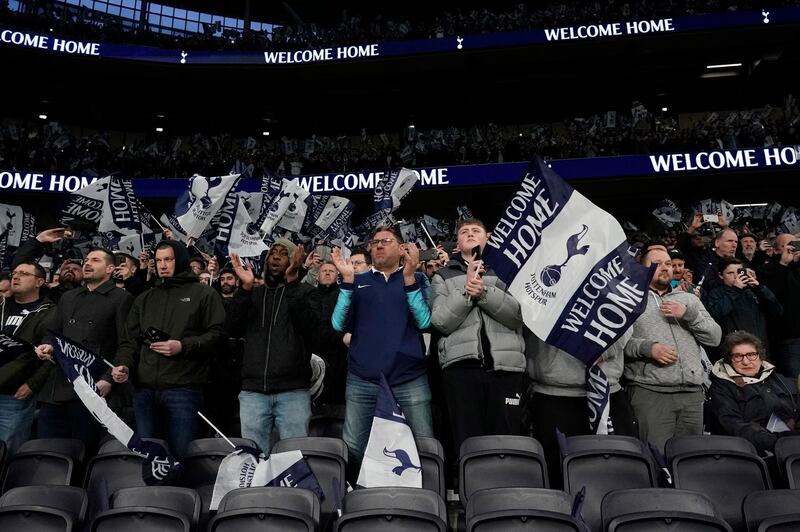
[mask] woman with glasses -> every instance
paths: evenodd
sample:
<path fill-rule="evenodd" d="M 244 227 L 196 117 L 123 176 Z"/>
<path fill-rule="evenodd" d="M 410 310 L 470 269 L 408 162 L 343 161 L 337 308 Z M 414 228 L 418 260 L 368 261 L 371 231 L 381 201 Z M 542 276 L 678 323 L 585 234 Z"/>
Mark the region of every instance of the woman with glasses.
<path fill-rule="evenodd" d="M 734 331 L 726 336 L 722 343 L 722 357 L 713 367 L 713 380 L 710 391 L 712 412 L 725 433 L 747 439 L 760 451 L 773 451 L 777 438 L 796 432 L 800 415 L 796 396 L 797 390 L 795 383 L 776 372 L 775 366 L 763 359 L 764 348 L 761 341 L 754 335 L 744 331 Z"/>

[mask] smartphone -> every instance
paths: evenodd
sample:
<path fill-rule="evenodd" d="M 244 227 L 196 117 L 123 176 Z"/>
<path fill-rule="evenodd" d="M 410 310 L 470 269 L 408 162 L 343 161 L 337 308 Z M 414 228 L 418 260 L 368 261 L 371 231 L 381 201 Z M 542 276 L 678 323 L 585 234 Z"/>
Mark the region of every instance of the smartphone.
<path fill-rule="evenodd" d="M 125 265 L 126 261 L 126 256 L 120 253 L 116 253 L 118 254 L 115 254 L 115 266 L 120 266 Z"/>
<path fill-rule="evenodd" d="M 446 241 L 441 244 L 443 250 L 449 254 L 450 255 L 456 250 L 457 246 L 457 242 L 453 241 Z"/>
<path fill-rule="evenodd" d="M 324 245 L 318 245 L 315 249 L 317 254 L 323 262 L 328 261 L 332 260 L 331 250 L 332 251 L 331 247 Z"/>
<path fill-rule="evenodd" d="M 737 271 L 737 275 L 740 276 L 747 276 L 747 272 L 746 268 L 739 268 Z"/>
<path fill-rule="evenodd" d="M 157 329 L 151 326 L 143 334 L 143 343 L 148 346 L 153 343 L 166 341 L 170 339 L 170 335 L 163 331 Z"/>
<path fill-rule="evenodd" d="M 74 237 L 75 233 L 72 229 L 68 228 L 61 231 L 59 233 L 59 237 L 63 238 L 67 238 L 69 239 Z"/>
<path fill-rule="evenodd" d="M 788 245 L 794 248 L 795 251 L 800 251 L 800 241 L 793 241 L 788 244 Z"/>
<path fill-rule="evenodd" d="M 703 222 L 719 223 L 719 216 L 715 214 L 704 214 L 703 217 Z"/>
<path fill-rule="evenodd" d="M 420 252 L 419 258 L 420 262 L 425 262 L 431 260 L 435 260 L 438 258 L 438 254 L 439 250 L 434 248 L 429 248 Z"/>

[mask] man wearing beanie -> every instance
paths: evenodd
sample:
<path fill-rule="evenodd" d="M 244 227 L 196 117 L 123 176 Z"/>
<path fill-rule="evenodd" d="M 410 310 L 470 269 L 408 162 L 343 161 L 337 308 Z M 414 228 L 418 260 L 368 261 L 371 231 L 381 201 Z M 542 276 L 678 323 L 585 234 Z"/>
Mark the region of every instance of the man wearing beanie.
<path fill-rule="evenodd" d="M 269 454 L 273 444 L 272 437 L 273 429 L 277 428 L 279 439 L 307 436 L 311 412 L 310 399 L 311 357 L 312 335 L 320 327 L 314 287 L 298 281 L 306 251 L 284 238 L 276 240 L 265 260 L 263 286 L 256 286 L 254 272 L 243 265 L 238 254 L 231 253 L 231 263 L 240 282 L 226 320 L 226 331 L 230 337 L 244 337 L 245 341 L 242 372 L 242 388 L 239 397 L 242 436 L 254 440 L 262 451 Z"/>
<path fill-rule="evenodd" d="M 177 241 L 164 240 L 156 247 L 155 258 L 157 278 L 154 287 L 139 295 L 134 301 L 126 322 L 126 334 L 119 348 L 112 376 L 116 382 L 125 382 L 130 375 L 134 384 L 134 408 L 137 432 L 141 438 L 166 438 L 172 451 L 180 457 L 197 432 L 199 418 L 197 414 L 202 405 L 203 395 L 202 388 L 207 379 L 209 357 L 222 346 L 226 337 L 223 329 L 225 313 L 221 297 L 212 287 L 200 283 L 189 267 L 189 255 L 185 245 Z"/>

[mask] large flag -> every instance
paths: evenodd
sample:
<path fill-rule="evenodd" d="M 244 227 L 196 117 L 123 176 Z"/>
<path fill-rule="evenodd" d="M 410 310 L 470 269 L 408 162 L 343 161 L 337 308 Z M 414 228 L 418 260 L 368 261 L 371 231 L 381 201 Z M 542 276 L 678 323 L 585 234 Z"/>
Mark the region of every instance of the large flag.
<path fill-rule="evenodd" d="M 300 233 L 303 227 L 308 209 L 308 204 L 310 193 L 300 185 L 299 179 L 294 179 L 289 185 L 285 185 L 279 196 L 289 200 L 281 218 L 277 221 L 277 226 L 294 233 Z M 288 193 L 288 197 L 283 195 Z"/>
<path fill-rule="evenodd" d="M 412 170 L 405 168 L 401 168 L 397 170 L 392 170 L 382 176 L 376 184 L 374 194 L 374 202 L 376 211 L 388 209 L 392 212 L 399 208 L 403 198 L 405 198 L 420 178 L 418 174 Z"/>
<path fill-rule="evenodd" d="M 73 385 L 75 392 L 90 412 L 111 434 L 132 451 L 144 457 L 142 472 L 144 482 L 148 485 L 160 484 L 169 482 L 179 474 L 181 466 L 167 451 L 162 445 L 149 441 L 144 441 L 123 421 L 109 408 L 104 398 L 100 397 L 95 385 L 96 380 L 108 370 L 107 362 L 97 355 L 77 343 L 62 337 L 49 330 L 45 340 L 53 345 L 55 357 L 64 374 Z"/>
<path fill-rule="evenodd" d="M 412 431 L 384 376 L 382 374 L 377 396 L 373 422 L 356 486 L 363 488 L 378 487 L 422 487 L 422 475 L 421 464 Z"/>
<path fill-rule="evenodd" d="M 7 231 L 6 237 L 8 246 L 13 247 L 19 247 L 21 243 L 35 236 L 36 236 L 36 219 L 33 215 L 24 211 L 20 206 L 4 204 L 0 203 L 0 234 Z"/>
<path fill-rule="evenodd" d="M 108 247 L 111 249 L 116 249 L 133 257 L 138 259 L 139 255 L 143 250 L 152 253 L 156 246 L 162 239 L 162 233 L 142 233 L 138 235 L 129 235 L 119 238 L 115 246 Z"/>
<path fill-rule="evenodd" d="M 312 226 L 316 233 L 324 237 L 329 238 L 343 235 L 349 226 L 353 209 L 353 205 L 351 201 L 345 198 L 337 196 L 319 196 L 310 215 Z"/>
<path fill-rule="evenodd" d="M 259 257 L 268 248 L 259 232 L 258 228 L 254 225 L 245 205 L 244 198 L 234 193 L 229 193 L 219 213 L 215 243 L 215 251 L 222 256 L 228 256 L 232 253 L 236 253 L 243 257 Z"/>
<path fill-rule="evenodd" d="M 629 328 L 646 307 L 650 271 L 635 261 L 635 251 L 628 245 L 624 231 L 615 218 L 593 204 L 570 186 L 538 157 L 529 166 L 518 189 L 492 232 L 483 255 L 484 259 L 507 285 L 509 293 L 520 302 L 524 322 L 536 336 L 581 360 L 589 367 Z M 588 391 L 608 390 L 607 379 L 598 366 L 586 375 Z M 607 400 L 598 402 L 589 397 L 592 430 L 605 432 L 600 423 L 603 411 L 597 411 L 598 405 L 608 408 Z"/>
<path fill-rule="evenodd" d="M 238 182 L 240 175 L 236 174 L 223 176 L 207 177 L 196 174 L 190 178 L 188 190 L 178 198 L 175 207 L 175 218 L 181 233 L 190 238 L 198 239 L 210 225 L 212 220 L 223 204 L 228 193 Z"/>
<path fill-rule="evenodd" d="M 114 231 L 124 234 L 137 234 L 143 231 L 147 226 L 147 221 L 142 219 L 141 204 L 136 197 L 133 189 L 132 180 L 113 176 L 107 176 L 93 182 L 71 194 L 69 202 L 62 211 L 62 222 L 68 224 L 77 222 L 95 227 L 100 232 Z"/>
<path fill-rule="evenodd" d="M 324 500 L 324 494 L 318 481 L 300 451 L 291 451 L 280 453 L 274 453 L 267 459 L 263 453 L 257 449 L 246 447 L 236 447 L 233 452 L 223 459 L 218 470 L 209 510 L 217 510 L 220 502 L 226 494 L 234 489 L 250 487 L 271 486 L 297 487 L 313 491 L 320 500 Z"/>

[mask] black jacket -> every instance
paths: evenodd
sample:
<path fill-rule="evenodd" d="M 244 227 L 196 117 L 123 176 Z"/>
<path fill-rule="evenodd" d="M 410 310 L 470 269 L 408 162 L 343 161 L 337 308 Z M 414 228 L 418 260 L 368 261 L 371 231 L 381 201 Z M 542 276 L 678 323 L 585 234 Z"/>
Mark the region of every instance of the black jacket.
<path fill-rule="evenodd" d="M 711 291 L 708 295 L 707 310 L 722 328 L 723 336 L 737 330 L 747 331 L 758 337 L 768 350 L 767 320 L 778 319 L 783 314 L 783 309 L 777 298 L 767 287 L 760 285 L 754 288 L 747 288 L 743 289 L 721 285 Z"/>
<path fill-rule="evenodd" d="M 125 323 L 133 298 L 129 293 L 115 286 L 114 281 L 108 280 L 92 291 L 83 286 L 64 293 L 57 307 L 52 329 L 55 332 L 82 345 L 110 362 L 114 360 L 120 342 L 123 336 Z M 78 399 L 73 388 L 56 362 L 50 365 L 47 381 L 39 393 L 37 399 L 42 402 L 55 403 Z M 112 382 L 109 374 L 102 379 Z"/>
<path fill-rule="evenodd" d="M 144 388 L 163 389 L 187 386 L 202 386 L 207 382 L 208 359 L 217 350 L 223 348 L 225 337 L 223 327 L 225 319 L 225 313 L 221 297 L 210 287 L 199 282 L 197 278 L 189 269 L 188 253 L 184 245 L 175 241 L 166 241 L 175 251 L 175 273 L 173 277 L 156 280 L 155 286 L 137 297 L 133 302 L 126 324 L 125 335 L 118 352 L 115 365 L 125 365 L 130 369 L 135 385 Z M 143 340 L 142 335 L 150 326 L 168 334 L 171 339 L 180 340 L 183 350 L 175 356 L 165 356 L 150 350 Z"/>
<path fill-rule="evenodd" d="M 326 366 L 323 391 L 316 401 L 317 404 L 331 403 L 344 404 L 345 400 L 345 386 L 347 371 L 347 357 L 348 349 L 342 341 L 344 334 L 334 330 L 331 322 L 331 318 L 340 292 L 338 285 L 334 283 L 328 286 L 318 285 L 315 289 L 318 298 L 320 322 L 318 333 L 313 336 L 313 352 L 324 360 Z"/>
<path fill-rule="evenodd" d="M 22 384 L 27 384 L 34 393 L 38 392 L 46 381 L 49 369 L 46 362 L 42 362 L 32 350 L 0 366 L 0 394 L 13 395 Z M 56 311 L 54 303 L 46 298 L 42 298 L 39 305 L 22 320 L 13 333 L 17 337 L 36 346 L 40 344 L 43 337 L 52 324 L 53 317 Z M 5 323 L 6 303 L 10 298 L 0 298 L 0 324 Z"/>
<path fill-rule="evenodd" d="M 309 387 L 311 372 L 310 362 L 313 337 L 320 323 L 319 307 L 313 286 L 297 281 L 272 287 L 264 285 L 249 291 L 239 288 L 226 318 L 226 329 L 230 337 L 245 337 L 242 375 L 242 389 L 269 394 Z"/>
<path fill-rule="evenodd" d="M 767 264 L 761 270 L 760 279 L 777 297 L 783 307 L 784 311 L 777 324 L 776 337 L 782 340 L 796 338 L 800 338 L 800 262 L 794 262 L 787 266 L 783 266 L 776 260 Z"/>
<path fill-rule="evenodd" d="M 759 382 L 739 385 L 721 372 L 724 361 L 720 360 L 715 365 L 710 389 L 711 409 L 719 424 L 727 434 L 747 439 L 760 451 L 772 451 L 778 438 L 784 435 L 798 433 L 794 431 L 779 433 L 769 432 L 766 427 L 773 413 L 789 425 L 794 426 L 799 417 L 796 400 L 797 391 L 793 382 L 774 372 Z M 729 373 L 733 372 L 729 365 Z"/>

